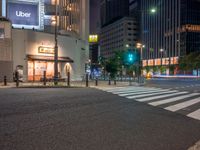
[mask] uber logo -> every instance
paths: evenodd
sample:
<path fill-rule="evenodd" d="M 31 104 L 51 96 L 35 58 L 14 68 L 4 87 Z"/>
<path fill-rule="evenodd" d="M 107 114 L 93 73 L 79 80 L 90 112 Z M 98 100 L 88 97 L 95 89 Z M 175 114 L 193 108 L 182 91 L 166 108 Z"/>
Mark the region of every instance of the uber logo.
<path fill-rule="evenodd" d="M 31 17 L 31 13 L 27 13 L 22 11 L 16 11 L 16 16 L 20 17 L 24 17 L 28 18 Z"/>

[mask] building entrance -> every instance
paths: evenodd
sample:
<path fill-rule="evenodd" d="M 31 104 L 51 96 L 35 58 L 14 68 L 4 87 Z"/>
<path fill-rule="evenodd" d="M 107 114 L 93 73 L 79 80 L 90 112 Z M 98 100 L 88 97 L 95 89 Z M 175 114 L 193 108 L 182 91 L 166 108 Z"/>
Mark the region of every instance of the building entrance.
<path fill-rule="evenodd" d="M 46 72 L 46 77 L 49 78 L 53 78 L 54 74 L 54 64 L 53 62 L 37 61 L 29 61 L 28 64 L 28 80 L 31 81 L 39 81 L 43 78 L 44 72 L 45 70 Z"/>

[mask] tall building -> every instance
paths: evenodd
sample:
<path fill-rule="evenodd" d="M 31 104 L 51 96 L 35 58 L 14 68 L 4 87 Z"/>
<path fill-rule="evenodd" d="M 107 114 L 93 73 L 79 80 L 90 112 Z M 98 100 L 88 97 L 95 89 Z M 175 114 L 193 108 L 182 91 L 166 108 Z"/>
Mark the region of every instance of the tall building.
<path fill-rule="evenodd" d="M 101 11 L 100 9 L 101 17 L 101 25 L 102 27 L 107 25 L 115 21 L 116 20 L 129 15 L 129 0 L 101 0 L 100 7 Z"/>
<path fill-rule="evenodd" d="M 100 27 L 100 0 L 90 0 L 90 31 L 89 42 L 90 46 L 89 47 L 90 51 L 90 55 L 89 56 L 91 57 L 89 57 L 91 61 L 91 63 L 95 65 L 98 64 L 99 48 L 99 41 L 98 37 L 99 39 Z"/>
<path fill-rule="evenodd" d="M 113 23 L 106 26 L 101 29 L 100 45 L 101 55 L 102 56 L 106 58 L 109 58 L 115 55 L 115 51 L 123 51 L 127 50 L 131 48 L 133 49 L 136 44 L 136 43 L 138 40 L 138 27 L 137 22 L 134 18 L 130 17 L 124 17 L 114 22 Z"/>
<path fill-rule="evenodd" d="M 12 43 L 13 65 L 13 71 L 18 70 L 25 81 L 29 80 L 30 81 L 40 80 L 42 77 L 45 70 L 48 78 L 53 78 L 54 72 L 54 62 L 55 38 L 56 36 L 55 31 L 57 31 L 58 50 L 58 69 L 60 78 L 67 78 L 67 72 L 70 71 L 72 80 L 82 79 L 81 78 L 85 73 L 85 68 L 84 70 L 85 63 L 89 58 L 89 46 L 88 42 L 89 30 L 89 0 L 2 0 L 2 15 L 6 17 L 11 21 L 12 25 L 12 35 L 11 39 Z M 55 30 L 55 26 L 57 23 L 57 30 Z M 2 53 L 0 53 L 1 58 Z"/>
<path fill-rule="evenodd" d="M 141 42 L 147 47 L 143 51 L 143 66 L 165 65 L 168 66 L 178 63 L 178 58 L 185 55 L 195 51 L 200 51 L 200 8 L 200 0 L 162 0 L 164 1 L 156 0 L 141 0 L 141 10 L 142 16 L 141 21 L 143 22 L 142 31 L 142 38 Z M 156 13 L 150 13 L 150 9 L 154 7 L 156 9 Z"/>
<path fill-rule="evenodd" d="M 88 35 L 89 31 L 87 28 L 89 27 L 89 22 L 87 21 L 89 16 L 89 1 L 87 0 L 72 0 L 74 1 L 68 0 L 5 0 L 1 0 L 4 5 L 2 12 L 4 15 L 12 21 L 12 25 L 15 29 L 16 28 L 34 29 L 50 33 L 54 33 L 55 17 L 57 14 L 58 24 L 58 29 L 60 34 L 66 34 L 76 36 L 86 40 Z M 57 3 L 57 8 L 56 6 Z"/>

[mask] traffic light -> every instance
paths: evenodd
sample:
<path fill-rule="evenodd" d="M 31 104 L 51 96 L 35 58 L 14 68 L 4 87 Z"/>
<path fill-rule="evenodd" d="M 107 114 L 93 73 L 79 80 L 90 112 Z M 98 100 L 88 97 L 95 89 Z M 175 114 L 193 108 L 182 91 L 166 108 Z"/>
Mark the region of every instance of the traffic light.
<path fill-rule="evenodd" d="M 130 65 L 134 64 L 138 61 L 139 55 L 138 57 L 138 52 L 136 51 L 132 51 L 130 50 L 126 52 L 124 56 L 124 62 L 126 65 Z"/>
<path fill-rule="evenodd" d="M 129 53 L 128 56 L 128 61 L 131 65 L 133 63 L 134 57 L 133 53 Z"/>

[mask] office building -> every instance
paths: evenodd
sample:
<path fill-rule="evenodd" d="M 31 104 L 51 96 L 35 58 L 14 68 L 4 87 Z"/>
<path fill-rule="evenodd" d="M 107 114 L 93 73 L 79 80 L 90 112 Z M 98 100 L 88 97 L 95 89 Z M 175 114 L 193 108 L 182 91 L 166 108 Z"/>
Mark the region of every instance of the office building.
<path fill-rule="evenodd" d="M 141 6 L 142 16 L 141 20 L 143 23 L 141 36 L 142 38 L 141 43 L 147 46 L 143 51 L 143 66 L 151 66 L 166 65 L 164 66 L 176 65 L 178 62 L 178 58 L 195 51 L 200 51 L 200 7 L 200 0 L 162 0 L 164 1 L 156 0 L 141 0 Z M 156 11 L 155 13 L 149 13 L 153 6 Z"/>
<path fill-rule="evenodd" d="M 137 22 L 134 18 L 130 17 L 124 17 L 114 22 L 113 23 L 106 26 L 101 29 L 100 46 L 100 51 L 101 49 L 100 55 L 106 58 L 110 58 L 114 56 L 115 51 L 123 51 L 134 48 L 138 40 L 138 27 Z"/>
<path fill-rule="evenodd" d="M 89 46 L 88 42 L 89 30 L 89 0 L 18 0 L 3 0 L 2 2 L 7 6 L 2 8 L 2 12 L 12 23 L 12 41 L 13 63 L 13 71 L 17 70 L 23 75 L 23 80 L 28 81 L 36 81 L 41 79 L 45 70 L 48 78 L 53 78 L 54 72 L 54 65 L 55 27 L 56 16 L 57 16 L 58 48 L 58 70 L 60 78 L 66 78 L 68 70 L 70 71 L 72 80 L 79 80 L 85 73 L 84 67 L 85 63 L 89 58 Z"/>

